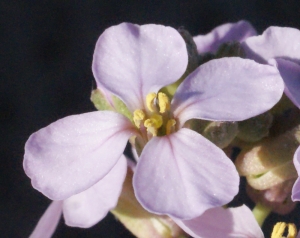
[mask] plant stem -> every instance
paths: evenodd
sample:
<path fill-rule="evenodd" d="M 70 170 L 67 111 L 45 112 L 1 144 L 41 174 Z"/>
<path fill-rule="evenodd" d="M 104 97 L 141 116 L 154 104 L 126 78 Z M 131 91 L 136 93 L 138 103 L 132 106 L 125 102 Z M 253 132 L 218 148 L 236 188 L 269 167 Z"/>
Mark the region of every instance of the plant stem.
<path fill-rule="evenodd" d="M 258 223 L 261 228 L 265 220 L 268 216 L 270 214 L 271 210 L 270 208 L 265 206 L 260 203 L 259 204 L 258 202 L 252 211 L 254 216 Z"/>

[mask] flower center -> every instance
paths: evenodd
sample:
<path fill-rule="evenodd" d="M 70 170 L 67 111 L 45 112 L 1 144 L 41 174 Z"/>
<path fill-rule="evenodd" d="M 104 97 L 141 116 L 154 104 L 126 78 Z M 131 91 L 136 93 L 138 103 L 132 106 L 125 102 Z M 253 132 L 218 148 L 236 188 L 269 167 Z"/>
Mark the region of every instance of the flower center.
<path fill-rule="evenodd" d="M 147 137 L 160 136 L 167 135 L 175 131 L 176 121 L 173 116 L 170 110 L 170 102 L 168 97 L 165 93 L 159 92 L 158 94 L 154 93 L 149 93 L 146 97 L 146 110 L 138 109 L 134 111 L 133 116 L 134 125 L 142 131 L 147 131 Z"/>
<path fill-rule="evenodd" d="M 271 233 L 271 238 L 284 238 L 283 235 L 287 227 L 287 233 L 288 231 L 286 238 L 295 238 L 297 234 L 297 230 L 295 225 L 291 223 L 286 224 L 285 222 L 278 222 L 273 228 L 272 235 Z"/>

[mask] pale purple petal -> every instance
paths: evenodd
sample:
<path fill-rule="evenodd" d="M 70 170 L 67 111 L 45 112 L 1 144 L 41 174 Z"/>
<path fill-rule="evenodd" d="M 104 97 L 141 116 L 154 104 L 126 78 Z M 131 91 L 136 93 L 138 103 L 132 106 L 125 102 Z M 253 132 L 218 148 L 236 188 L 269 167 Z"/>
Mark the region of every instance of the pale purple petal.
<path fill-rule="evenodd" d="M 292 200 L 295 201 L 300 201 L 300 178 L 298 177 L 293 187 L 292 192 Z M 300 146 L 299 146 L 294 155 L 293 161 L 299 177 L 300 175 Z"/>
<path fill-rule="evenodd" d="M 248 58 L 254 59 L 259 62 L 266 63 L 268 59 L 275 58 L 281 58 L 290 59 L 297 62 L 300 62 L 300 31 L 297 29 L 285 27 L 276 27 L 272 26 L 265 30 L 262 35 L 258 36 L 251 37 L 245 40 L 243 47 L 245 51 Z"/>
<path fill-rule="evenodd" d="M 226 42 L 235 41 L 241 42 L 248 38 L 257 34 L 256 30 L 253 27 L 249 22 L 242 20 L 241 21 L 234 23 L 227 23 L 219 26 L 213 29 L 212 31 L 205 35 L 200 35 L 193 38 L 196 44 L 198 53 L 202 53 L 211 52 L 213 53 L 217 51 L 218 47 L 222 44 Z"/>
<path fill-rule="evenodd" d="M 247 206 L 243 205 L 242 206 L 234 208 L 225 209 L 221 207 L 209 209 L 201 216 L 191 220 L 175 220 L 176 223 L 187 233 L 195 238 L 202 238 L 200 237 L 211 238 L 265 238 L 262 231 L 254 217 L 250 209 Z"/>
<path fill-rule="evenodd" d="M 124 155 L 122 155 L 118 162 L 106 176 L 97 183 L 88 189 L 65 200 L 63 204 L 63 213 L 66 224 L 69 226 L 88 228 L 94 225 L 104 218 L 111 209 L 115 208 L 118 201 L 119 196 L 121 192 L 123 183 L 126 175 L 127 169 L 127 164 L 126 159 Z"/>
<path fill-rule="evenodd" d="M 56 229 L 58 223 L 60 219 L 62 211 L 62 201 L 53 201 L 42 216 L 39 221 L 31 235 L 30 234 L 29 238 L 42 238 L 40 237 L 47 238 L 51 238 Z"/>
<path fill-rule="evenodd" d="M 277 65 L 277 67 L 284 81 L 285 87 L 285 93 L 295 105 L 299 108 L 300 108 L 300 65 L 290 61 L 282 59 L 276 59 Z"/>
<path fill-rule="evenodd" d="M 278 102 L 282 95 L 284 87 L 282 79 L 276 67 L 256 63 L 251 60 L 232 57 L 230 58 L 224 58 L 210 61 L 202 65 L 186 78 L 179 87 L 174 96 L 172 105 L 175 117 L 179 117 L 181 126 L 187 119 L 196 118 L 215 121 L 241 121 L 260 114 L 266 111 L 272 107 Z"/>
<path fill-rule="evenodd" d="M 116 95 L 120 97 L 132 111 L 138 108 L 143 108 L 146 95 L 151 92 L 156 92 L 162 87 L 172 83 L 179 79 L 186 70 L 188 59 L 186 47 L 184 40 L 176 30 L 170 27 L 152 24 L 140 26 L 127 23 L 123 23 L 109 28 L 99 37 L 94 54 L 93 65 L 93 71 L 98 86 L 106 88 Z"/>
<path fill-rule="evenodd" d="M 223 151 L 199 134 L 189 129 L 184 128 L 168 136 L 152 138 L 143 150 L 134 174 L 133 181 L 136 197 L 146 210 L 156 214 L 166 214 L 179 219 L 191 219 L 201 215 L 206 210 L 213 207 L 221 206 L 231 201 L 238 191 L 239 181 L 239 177 L 234 165 L 231 160 L 227 158 Z"/>
<path fill-rule="evenodd" d="M 62 200 L 87 189 L 96 183 L 108 173 L 123 153 L 125 147 L 128 139 L 132 134 L 133 130 L 131 122 L 123 116 L 114 112 L 105 111 L 101 111 L 66 117 L 53 123 L 31 135 L 25 146 L 25 153 L 23 165 L 26 173 L 32 180 L 32 186 L 41 192 L 46 196 L 53 200 Z"/>

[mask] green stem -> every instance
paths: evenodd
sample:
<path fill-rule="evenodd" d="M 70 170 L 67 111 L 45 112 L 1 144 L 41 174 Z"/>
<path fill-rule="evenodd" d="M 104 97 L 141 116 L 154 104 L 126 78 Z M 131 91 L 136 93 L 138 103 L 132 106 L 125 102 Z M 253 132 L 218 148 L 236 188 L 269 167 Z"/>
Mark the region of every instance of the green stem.
<path fill-rule="evenodd" d="M 270 208 L 265 206 L 260 203 L 259 204 L 258 202 L 252 211 L 255 218 L 260 226 L 261 228 L 265 220 L 268 216 L 270 214 L 271 210 Z"/>

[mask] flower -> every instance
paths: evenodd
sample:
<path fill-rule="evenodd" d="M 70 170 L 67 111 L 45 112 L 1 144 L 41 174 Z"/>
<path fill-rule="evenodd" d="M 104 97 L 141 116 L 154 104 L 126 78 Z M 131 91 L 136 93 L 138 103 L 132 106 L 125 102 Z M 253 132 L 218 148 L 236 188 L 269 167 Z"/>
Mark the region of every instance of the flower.
<path fill-rule="evenodd" d="M 186 232 L 190 235 L 195 238 L 203 238 L 201 237 L 210 238 L 262 238 L 264 237 L 263 233 L 253 215 L 251 211 L 246 205 L 242 205 L 242 206 L 234 208 L 227 208 L 227 209 L 220 207 L 207 210 L 204 214 L 199 217 L 195 218 L 191 220 L 175 220 L 176 223 Z"/>
<path fill-rule="evenodd" d="M 192 118 L 220 121 L 239 121 L 255 116 L 269 109 L 280 99 L 283 89 L 283 85 L 277 69 L 273 67 L 238 58 L 225 58 L 211 61 L 201 66 L 188 76 L 178 88 L 171 102 L 165 94 L 157 91 L 179 79 L 186 69 L 188 58 L 185 43 L 179 33 L 173 28 L 153 24 L 140 26 L 128 23 L 124 23 L 107 29 L 100 37 L 96 46 L 93 62 L 93 71 L 98 87 L 120 98 L 126 105 L 131 113 L 129 118 L 112 111 L 100 111 L 71 116 L 59 120 L 31 135 L 25 146 L 24 167 L 26 174 L 32 179 L 32 186 L 53 200 L 63 200 L 87 189 L 102 179 L 108 173 L 121 157 L 128 139 L 135 138 L 135 142 L 142 149 L 134 175 L 133 182 L 136 198 L 146 210 L 156 214 L 165 214 L 180 219 L 191 219 L 199 216 L 209 208 L 221 206 L 229 202 L 238 191 L 239 177 L 234 165 L 222 150 L 199 134 L 185 127 L 185 122 Z"/>
<path fill-rule="evenodd" d="M 124 181 L 127 169 L 126 160 L 125 156 L 122 156 L 117 163 L 105 177 L 88 189 L 78 194 L 76 194 L 62 201 L 53 201 L 43 215 L 29 238 L 51 237 L 55 230 L 62 213 L 64 217 L 65 223 L 69 226 L 75 227 L 88 228 L 94 225 L 104 218 L 110 210 L 116 207 L 122 188 L 123 181 Z"/>
<path fill-rule="evenodd" d="M 193 38 L 196 44 L 198 53 L 206 53 L 208 52 L 215 53 L 218 49 L 221 44 L 229 42 L 234 41 L 242 42 L 249 37 L 257 35 L 257 32 L 249 22 L 242 20 L 235 23 L 229 23 L 223 24 L 213 29 L 212 31 L 205 35 L 198 35 Z"/>
<path fill-rule="evenodd" d="M 245 40 L 242 44 L 248 58 L 253 59 L 260 63 L 270 63 L 275 65 L 278 69 L 284 81 L 285 85 L 285 93 L 298 108 L 300 105 L 300 93 L 299 95 L 300 87 L 300 64 L 300 47 L 299 43 L 300 39 L 300 31 L 297 29 L 286 27 L 269 27 L 264 31 L 262 35 L 250 37 Z"/>
<path fill-rule="evenodd" d="M 247 38 L 243 44 L 248 58 L 252 58 L 258 62 L 265 63 L 269 62 L 277 67 L 285 84 L 285 93 L 294 104 L 296 107 L 300 108 L 300 47 L 299 43 L 300 41 L 300 31 L 297 29 L 285 27 L 270 27 L 260 36 Z M 292 190 L 292 198 L 295 202 L 300 200 L 300 183 L 298 178 Z M 300 160 L 299 147 L 296 151 L 293 161 L 299 175 L 300 168 L 299 161 Z"/>
<path fill-rule="evenodd" d="M 221 207 L 217 208 L 213 208 L 208 210 L 201 216 L 197 218 L 190 220 L 181 221 L 179 220 L 175 220 L 178 225 L 187 233 L 195 238 L 224 238 L 222 237 L 231 238 L 264 238 L 264 235 L 253 214 L 247 206 L 243 205 L 242 206 L 233 208 L 229 208 L 225 209 Z M 271 236 L 273 238 L 282 238 L 287 237 L 294 238 L 300 238 L 300 231 L 297 236 L 297 229 L 295 225 L 291 223 L 287 224 L 283 222 L 277 222 L 273 228 Z M 283 236 L 283 235 L 287 229 L 287 236 Z"/>

